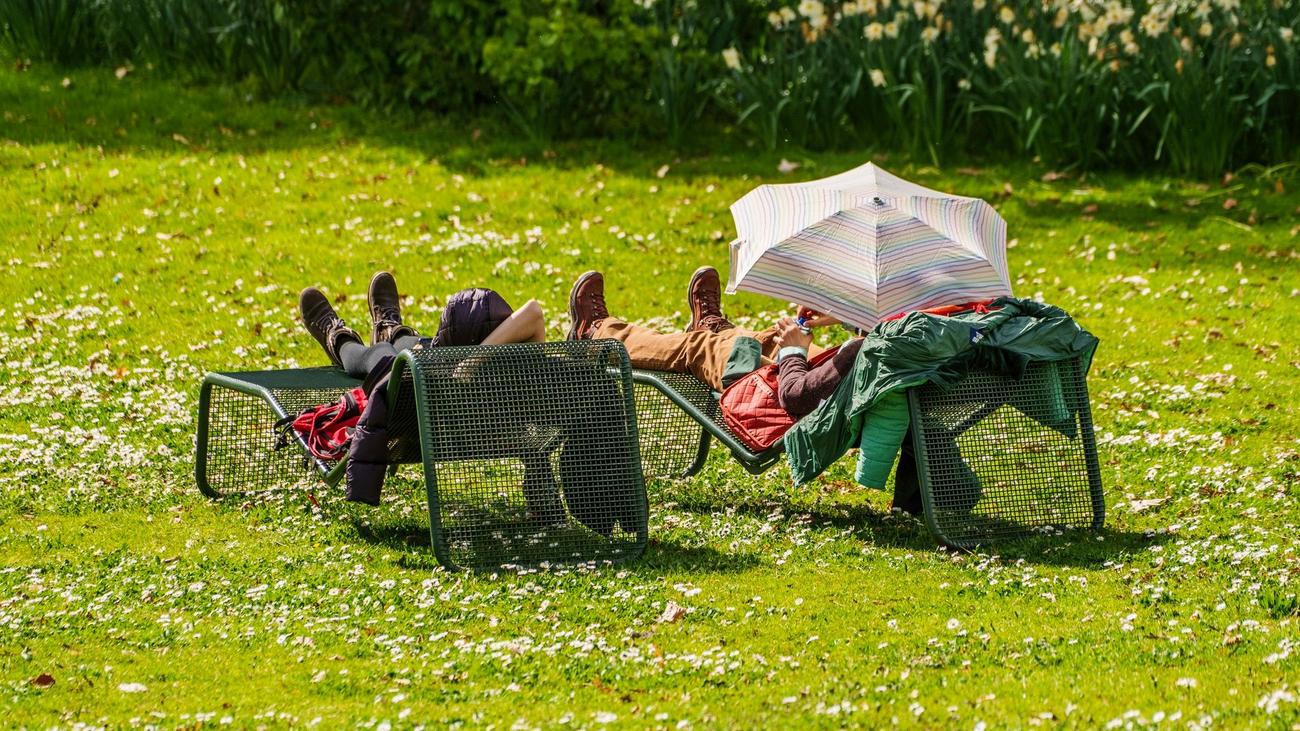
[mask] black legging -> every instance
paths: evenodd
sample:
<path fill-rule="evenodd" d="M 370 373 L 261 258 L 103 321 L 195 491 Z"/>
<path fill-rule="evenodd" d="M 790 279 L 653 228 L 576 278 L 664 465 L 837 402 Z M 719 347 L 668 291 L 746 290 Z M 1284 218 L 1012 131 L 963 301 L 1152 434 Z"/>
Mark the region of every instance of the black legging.
<path fill-rule="evenodd" d="M 348 341 L 339 348 L 339 358 L 347 374 L 354 378 L 366 378 L 372 369 L 384 358 L 390 356 L 395 356 L 402 350 L 414 347 L 422 338 L 415 336 L 403 336 L 391 343 L 379 343 L 371 346 L 367 346 L 359 342 Z"/>

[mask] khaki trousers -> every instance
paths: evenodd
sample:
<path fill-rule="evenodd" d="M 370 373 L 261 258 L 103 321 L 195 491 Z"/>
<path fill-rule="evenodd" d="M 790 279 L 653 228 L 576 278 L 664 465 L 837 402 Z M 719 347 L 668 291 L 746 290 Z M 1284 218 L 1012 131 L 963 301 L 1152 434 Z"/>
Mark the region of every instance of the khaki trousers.
<path fill-rule="evenodd" d="M 608 317 L 598 325 L 592 335 L 593 339 L 616 339 L 623 342 L 633 367 L 691 374 L 718 390 L 722 390 L 722 377 L 735 340 L 740 337 L 752 337 L 760 342 L 764 364 L 772 362 L 778 350 L 774 327 L 757 332 L 739 328 L 731 328 L 720 332 L 696 331 L 677 333 L 663 333 Z"/>

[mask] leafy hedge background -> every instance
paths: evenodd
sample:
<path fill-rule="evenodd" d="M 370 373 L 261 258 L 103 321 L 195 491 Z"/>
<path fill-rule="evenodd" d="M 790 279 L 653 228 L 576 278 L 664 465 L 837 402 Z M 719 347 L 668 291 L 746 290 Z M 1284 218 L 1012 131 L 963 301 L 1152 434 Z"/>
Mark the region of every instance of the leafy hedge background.
<path fill-rule="evenodd" d="M 767 148 L 891 148 L 938 163 L 962 155 L 1036 157 L 1057 166 L 1142 168 L 1154 165 L 1204 177 L 1248 163 L 1287 163 L 1300 150 L 1300 57 L 1296 49 L 1300 4 L 1291 0 L 1007 0 L 860 0 L 839 4 L 803 0 L 796 5 L 756 0 L 145 0 L 0 0 L 3 43 L 19 62 L 150 67 L 197 80 L 248 84 L 263 92 L 351 100 L 385 109 L 408 107 L 452 114 L 501 113 L 534 138 L 635 135 L 689 146 L 704 133 L 732 128 Z"/>

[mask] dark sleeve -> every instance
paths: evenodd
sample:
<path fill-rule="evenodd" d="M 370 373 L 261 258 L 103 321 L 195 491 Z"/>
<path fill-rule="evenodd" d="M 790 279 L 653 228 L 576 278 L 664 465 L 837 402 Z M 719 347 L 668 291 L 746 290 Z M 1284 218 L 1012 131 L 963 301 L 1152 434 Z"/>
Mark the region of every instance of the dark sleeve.
<path fill-rule="evenodd" d="M 844 344 L 833 356 L 812 368 L 804 356 L 791 355 L 781 360 L 778 365 L 778 398 L 781 405 L 792 417 L 801 418 L 812 412 L 823 400 L 833 394 L 842 379 L 850 370 L 861 346 L 862 338 L 856 338 Z"/>

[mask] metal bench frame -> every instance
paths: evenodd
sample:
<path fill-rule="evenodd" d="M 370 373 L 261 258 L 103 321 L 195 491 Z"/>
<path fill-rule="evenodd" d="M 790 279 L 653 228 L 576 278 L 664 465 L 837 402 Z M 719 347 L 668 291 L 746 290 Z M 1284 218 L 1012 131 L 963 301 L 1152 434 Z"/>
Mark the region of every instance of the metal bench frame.
<path fill-rule="evenodd" d="M 655 475 L 665 477 L 688 477 L 698 472 L 707 459 L 711 437 L 718 440 L 750 474 L 762 474 L 779 462 L 784 451 L 780 442 L 767 451 L 755 452 L 742 443 L 726 424 L 722 416 L 717 394 L 704 383 L 690 375 L 638 369 L 633 371 L 633 380 L 638 385 L 658 392 L 700 426 L 699 446 L 695 458 L 680 475 Z"/>
<path fill-rule="evenodd" d="M 542 343 L 403 351 L 394 362 L 388 390 L 388 434 L 393 464 L 422 464 L 429 513 L 431 542 L 438 560 L 449 568 L 493 569 L 501 564 L 477 565 L 452 546 L 445 512 L 450 489 L 472 474 L 457 467 L 476 460 L 505 460 L 527 450 L 542 463 L 565 468 L 563 449 L 576 440 L 604 439 L 604 444 L 628 443 L 627 456 L 611 467 L 588 457 L 573 469 L 587 470 L 595 489 L 632 490 L 640 504 L 624 506 L 618 530 L 584 545 L 578 528 L 546 547 L 554 551 L 525 565 L 627 561 L 642 555 L 648 539 L 648 504 L 637 444 L 634 392 L 626 351 L 618 340 L 577 343 Z M 209 497 L 278 491 L 297 482 L 337 484 L 346 472 L 346 459 L 332 464 L 312 457 L 299 436 L 289 431 L 296 448 L 273 450 L 273 422 L 311 406 L 332 401 L 360 383 L 332 367 L 275 371 L 208 374 L 200 389 L 195 476 L 199 489 Z M 537 394 L 563 383 L 535 383 L 536 389 L 523 395 L 540 367 L 542 374 L 577 379 L 570 390 L 587 392 L 594 377 L 607 389 L 601 407 L 610 410 L 604 425 L 624 430 L 611 436 L 607 427 L 598 434 L 584 432 L 579 418 L 560 413 L 555 402 Z M 502 478 L 464 488 L 478 498 L 505 490 Z M 436 396 L 472 386 L 477 388 L 451 406 Z M 586 488 L 565 482 L 563 503 L 573 507 L 571 492 Z M 530 409 L 552 424 L 525 424 Z M 529 428 L 545 437 L 534 442 L 522 435 Z M 461 413 L 445 413 L 447 407 L 463 409 Z M 591 548 L 591 557 L 576 554 Z"/>
<path fill-rule="evenodd" d="M 1078 358 L 1066 361 L 1033 364 L 1020 380 L 978 369 L 945 386 L 930 384 L 908 390 L 913 442 L 925 524 L 943 544 L 963 549 L 1061 527 L 1100 529 L 1104 522 L 1105 506 L 1086 383 L 1087 360 Z M 662 399 L 680 411 L 698 430 L 698 445 L 690 455 L 681 447 L 676 460 L 664 458 L 660 444 L 642 439 L 642 458 L 649 476 L 667 479 L 691 477 L 704 465 L 712 439 L 717 439 L 749 474 L 761 474 L 780 462 L 784 450 L 781 443 L 764 452 L 750 451 L 726 425 L 718 403 L 718 395 L 706 384 L 687 374 L 634 370 L 633 378 L 638 387 L 638 419 L 664 422 Z M 994 449 L 1018 463 L 1019 477 L 991 468 L 993 494 L 979 512 L 974 509 L 984 498 L 982 486 L 977 495 L 953 480 L 967 452 L 982 465 Z M 1050 428 L 1036 424 L 1016 408 L 1035 413 L 1044 409 L 1040 392 L 1054 385 L 1060 390 L 1063 421 L 1059 426 L 1074 436 L 1054 435 Z M 953 449 L 962 436 L 996 428 L 1016 437 L 1015 444 L 991 445 L 988 451 L 966 439 L 964 447 Z M 1048 465 L 1022 448 L 1027 447 L 1052 453 L 1055 465 Z M 955 410 L 961 417 L 949 424 L 942 416 Z"/>
<path fill-rule="evenodd" d="M 1101 528 L 1105 509 L 1086 382 L 1087 362 L 1083 358 L 1051 364 L 1037 364 L 1020 380 L 980 370 L 944 387 L 925 385 L 909 392 L 913 442 L 926 525 L 941 543 L 962 548 L 1062 527 Z M 717 439 L 747 472 L 758 475 L 778 464 L 784 451 L 780 444 L 764 452 L 751 451 L 726 427 L 714 391 L 688 374 L 629 369 L 620 343 L 620 358 L 632 428 L 639 445 L 639 472 L 661 479 L 686 478 L 698 472 L 706 462 L 712 439 Z M 268 456 L 267 464 L 238 473 L 239 489 L 212 484 L 211 424 L 214 400 L 237 394 L 256 403 L 247 431 L 267 443 L 270 422 L 310 405 L 330 401 L 359 382 L 330 367 L 284 371 L 209 374 L 201 389 L 195 476 L 201 490 L 210 497 L 281 488 L 296 476 L 337 484 L 344 474 L 344 463 L 326 464 L 305 454 L 305 447 Z M 424 402 L 426 385 L 418 357 L 406 352 L 399 358 L 390 398 L 390 414 L 417 414 L 399 431 L 407 441 L 394 444 L 399 462 L 422 462 L 430 508 L 430 532 L 439 561 L 454 565 L 436 536 L 440 533 L 438 463 L 422 446 L 433 429 L 428 412 L 404 405 L 403 398 Z M 1051 429 L 1024 417 L 1047 409 L 1043 388 L 1056 384 L 1065 419 Z M 990 477 L 980 476 L 976 494 L 953 477 L 971 470 L 967 461 Z M 569 343 L 495 347 L 569 350 L 594 346 Z M 230 464 L 221 464 L 215 472 L 229 478 Z M 970 444 L 973 435 L 990 442 Z M 637 552 L 645 549 L 644 531 Z"/>

